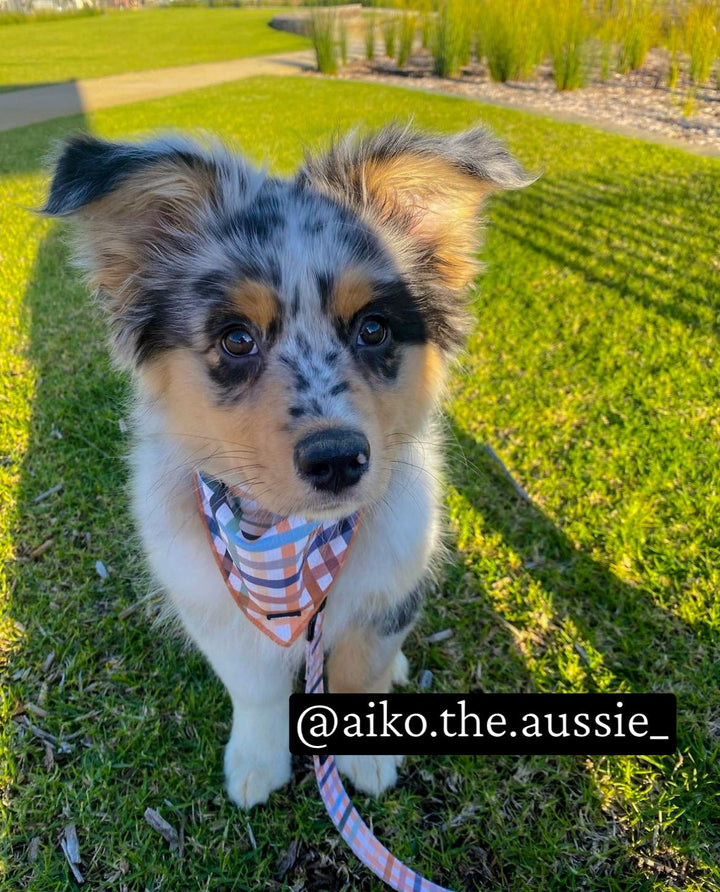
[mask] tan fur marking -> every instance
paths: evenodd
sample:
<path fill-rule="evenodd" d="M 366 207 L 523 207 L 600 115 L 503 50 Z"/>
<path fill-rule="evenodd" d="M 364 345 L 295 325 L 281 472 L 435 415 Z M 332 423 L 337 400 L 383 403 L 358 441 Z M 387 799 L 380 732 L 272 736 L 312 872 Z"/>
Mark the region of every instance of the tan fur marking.
<path fill-rule="evenodd" d="M 392 388 L 376 391 L 370 390 L 366 397 L 371 404 L 363 413 L 376 415 L 379 427 L 383 434 L 391 433 L 399 436 L 392 438 L 393 443 L 418 434 L 418 424 L 423 422 L 439 397 L 445 380 L 446 364 L 441 352 L 433 343 L 404 347 L 401 372 Z"/>
<path fill-rule="evenodd" d="M 422 242 L 433 247 L 439 264 L 439 273 L 451 288 L 462 290 L 471 282 L 477 271 L 477 265 L 472 256 L 477 243 L 476 217 L 483 199 L 492 189 L 492 185 L 465 174 L 440 158 L 425 158 L 410 154 L 392 160 L 367 162 L 362 170 L 366 192 L 379 210 L 380 220 L 390 223 L 398 213 L 404 216 L 410 232 Z"/>
<path fill-rule="evenodd" d="M 160 243 L 167 228 L 191 230 L 200 224 L 196 219 L 198 208 L 211 194 L 214 184 L 210 169 L 191 167 L 177 160 L 158 162 L 131 176 L 110 194 L 93 203 L 79 215 L 83 230 L 83 254 L 89 261 L 91 284 L 112 296 L 117 301 L 114 310 L 120 310 L 134 299 L 133 278 L 146 262 L 144 252 L 148 245 L 155 247 Z"/>
<path fill-rule="evenodd" d="M 440 348 L 433 343 L 427 343 L 423 351 L 422 366 L 419 375 L 419 381 L 426 399 L 436 402 L 439 398 L 445 382 L 447 363 Z M 423 406 L 423 411 L 427 407 Z"/>
<path fill-rule="evenodd" d="M 168 414 L 168 428 L 195 462 L 231 485 L 247 482 L 262 493 L 264 506 L 279 514 L 294 514 L 307 498 L 307 488 L 295 472 L 293 455 L 297 435 L 286 432 L 288 391 L 287 383 L 281 376 L 265 373 L 253 387 L 247 398 L 229 406 L 215 405 L 213 391 L 203 362 L 187 350 L 177 349 L 163 354 L 152 362 L 142 367 L 141 374 L 149 395 L 157 400 L 156 405 Z"/>
<path fill-rule="evenodd" d="M 267 330 L 280 316 L 280 306 L 274 293 L 263 283 L 252 281 L 244 281 L 236 286 L 231 295 L 233 303 L 239 314 L 247 318 L 262 329 Z"/>
<path fill-rule="evenodd" d="M 382 641 L 376 633 L 366 629 L 350 631 L 334 645 L 328 660 L 328 688 L 331 693 L 388 693 L 392 684 L 393 662 L 399 647 L 398 642 Z"/>
<path fill-rule="evenodd" d="M 332 297 L 331 312 L 338 318 L 348 321 L 372 299 L 372 286 L 367 276 L 361 269 L 352 269 L 345 272 L 336 283 Z"/>

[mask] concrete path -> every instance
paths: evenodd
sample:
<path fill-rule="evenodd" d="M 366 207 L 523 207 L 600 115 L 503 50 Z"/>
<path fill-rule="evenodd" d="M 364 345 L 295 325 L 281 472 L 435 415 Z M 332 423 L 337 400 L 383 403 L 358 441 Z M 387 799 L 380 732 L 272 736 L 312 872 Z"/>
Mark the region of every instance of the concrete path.
<path fill-rule="evenodd" d="M 258 75 L 288 75 L 315 68 L 312 49 L 293 52 L 184 66 L 140 71 L 89 79 L 70 81 L 39 87 L 30 87 L 0 94 L 0 132 L 52 119 L 169 95 Z"/>

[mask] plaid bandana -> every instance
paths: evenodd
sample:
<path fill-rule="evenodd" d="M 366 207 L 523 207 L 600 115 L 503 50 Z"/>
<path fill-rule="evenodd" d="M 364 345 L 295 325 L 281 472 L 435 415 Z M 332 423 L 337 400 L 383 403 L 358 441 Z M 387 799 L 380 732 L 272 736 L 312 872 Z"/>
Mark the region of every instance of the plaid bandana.
<path fill-rule="evenodd" d="M 357 527 L 358 513 L 337 521 L 322 522 L 308 521 L 299 517 L 280 517 L 264 510 L 244 492 L 237 489 L 231 490 L 224 484 L 197 471 L 196 489 L 200 511 L 204 517 L 213 553 L 230 592 L 249 620 L 280 645 L 289 646 L 302 634 L 319 608 L 345 561 L 350 543 Z"/>

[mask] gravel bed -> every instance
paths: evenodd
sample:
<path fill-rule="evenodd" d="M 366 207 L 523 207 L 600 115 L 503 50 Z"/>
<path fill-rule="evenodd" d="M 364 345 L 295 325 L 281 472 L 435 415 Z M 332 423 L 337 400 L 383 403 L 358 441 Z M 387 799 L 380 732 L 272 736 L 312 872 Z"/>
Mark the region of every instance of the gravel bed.
<path fill-rule="evenodd" d="M 690 93 L 690 86 L 681 82 L 673 91 L 666 86 L 667 54 L 661 50 L 652 50 L 641 70 L 624 75 L 614 74 L 605 83 L 597 80 L 578 90 L 560 92 L 556 90 L 549 66 L 540 67 L 533 81 L 494 83 L 483 64 L 466 68 L 460 77 L 442 79 L 431 75 L 431 58 L 420 54 L 413 57 L 407 69 L 400 71 L 391 60 L 376 60 L 371 63 L 355 59 L 337 77 L 368 80 L 423 90 L 453 94 L 491 103 L 518 107 L 567 120 L 573 120 L 644 138 L 673 143 L 702 154 L 720 156 L 720 89 L 708 86 Z"/>

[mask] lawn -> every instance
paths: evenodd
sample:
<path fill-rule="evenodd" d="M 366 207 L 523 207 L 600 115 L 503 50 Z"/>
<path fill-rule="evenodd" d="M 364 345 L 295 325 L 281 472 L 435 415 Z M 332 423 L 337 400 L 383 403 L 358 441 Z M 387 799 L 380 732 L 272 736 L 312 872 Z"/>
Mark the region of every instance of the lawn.
<path fill-rule="evenodd" d="M 451 462 L 447 498 L 452 555 L 442 583 L 408 645 L 413 691 L 423 670 L 433 671 L 433 691 L 674 691 L 679 704 L 679 749 L 671 757 L 417 757 L 409 760 L 400 784 L 380 801 L 356 797 L 360 811 L 397 856 L 454 890 L 645 892 L 672 888 L 708 892 L 720 888 L 720 617 L 717 525 L 720 491 L 717 412 L 720 263 L 712 210 L 720 200 L 720 162 L 571 125 L 455 99 L 358 84 L 311 80 L 256 79 L 95 114 L 89 121 L 65 119 L 0 135 L 2 243 L 0 346 L 0 562 L 8 564 L 2 582 L 0 780 L 0 888 L 58 892 L 72 884 L 59 843 L 66 824 L 76 825 L 87 886 L 100 890 L 382 890 L 340 842 L 326 817 L 306 761 L 298 761 L 293 785 L 247 816 L 231 807 L 222 790 L 222 745 L 229 731 L 230 704 L 200 657 L 152 624 L 159 602 L 141 571 L 124 493 L 126 436 L 120 424 L 128 387 L 106 360 L 104 327 L 72 271 L 58 228 L 23 210 L 42 201 L 40 163 L 52 139 L 82 124 L 108 137 L 171 123 L 218 131 L 276 170 L 291 170 L 304 144 L 319 145 L 328 135 L 328 120 L 340 128 L 413 115 L 418 125 L 453 131 L 483 119 L 541 179 L 526 191 L 492 199 L 484 258 L 488 268 L 476 301 L 477 327 L 447 396 L 446 425 Z M 174 856 L 142 817 L 151 806 L 185 834 L 183 857 Z M 524 501 L 488 456 L 486 445 L 499 455 L 531 497 Z M 449 627 L 453 637 L 431 645 L 423 637 Z M 294 865 L 281 867 L 291 844 L 297 846 Z"/>
<path fill-rule="evenodd" d="M 87 78 L 139 70 L 184 65 L 302 49 L 310 45 L 305 38 L 273 30 L 267 26 L 274 13 L 272 9 L 208 8 L 168 8 L 108 11 L 104 15 L 0 26 L 0 39 L 4 47 L 0 59 L 0 88 Z"/>

